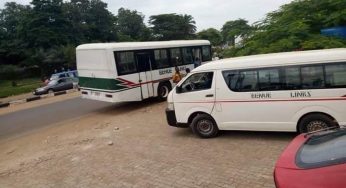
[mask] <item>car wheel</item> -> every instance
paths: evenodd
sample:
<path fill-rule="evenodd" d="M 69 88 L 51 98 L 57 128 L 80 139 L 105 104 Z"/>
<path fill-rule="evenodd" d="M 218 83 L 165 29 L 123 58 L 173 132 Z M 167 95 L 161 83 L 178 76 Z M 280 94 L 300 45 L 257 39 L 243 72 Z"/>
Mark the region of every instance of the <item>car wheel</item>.
<path fill-rule="evenodd" d="M 167 97 L 171 89 L 171 88 L 170 84 L 166 83 L 160 83 L 158 87 L 158 98 L 161 102 L 162 101 L 166 100 Z"/>
<path fill-rule="evenodd" d="M 305 133 L 312 132 L 320 130 L 325 129 L 332 127 L 338 127 L 338 125 L 333 119 L 326 115 L 322 114 L 312 114 L 305 117 L 300 121 L 299 126 L 299 132 L 301 133 Z"/>
<path fill-rule="evenodd" d="M 53 89 L 49 89 L 48 92 L 49 95 L 55 94 L 54 93 Z"/>
<path fill-rule="evenodd" d="M 211 138 L 217 136 L 219 130 L 214 120 L 210 115 L 204 114 L 198 114 L 193 120 L 190 126 L 193 132 L 198 136 L 202 138 Z"/>

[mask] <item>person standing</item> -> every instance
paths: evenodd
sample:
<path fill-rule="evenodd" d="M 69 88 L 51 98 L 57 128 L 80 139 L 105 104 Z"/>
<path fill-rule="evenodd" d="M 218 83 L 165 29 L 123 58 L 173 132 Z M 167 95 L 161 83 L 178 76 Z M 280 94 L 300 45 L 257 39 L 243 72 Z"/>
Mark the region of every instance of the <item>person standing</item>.
<path fill-rule="evenodd" d="M 175 66 L 175 73 L 174 73 L 172 78 L 173 82 L 173 83 L 177 84 L 182 78 L 181 74 L 179 70 L 178 66 Z"/>

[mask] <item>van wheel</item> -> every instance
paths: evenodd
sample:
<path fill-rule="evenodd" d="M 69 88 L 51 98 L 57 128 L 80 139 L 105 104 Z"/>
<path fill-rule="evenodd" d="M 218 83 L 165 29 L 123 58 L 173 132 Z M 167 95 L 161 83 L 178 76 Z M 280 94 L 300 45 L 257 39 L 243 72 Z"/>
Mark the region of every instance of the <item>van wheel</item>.
<path fill-rule="evenodd" d="M 158 99 L 161 101 L 167 100 L 166 99 L 171 89 L 171 85 L 167 83 L 160 83 L 158 87 Z"/>
<path fill-rule="evenodd" d="M 216 124 L 216 123 L 212 117 L 206 114 L 198 114 L 193 120 L 190 126 L 193 132 L 198 136 L 202 138 L 211 138 L 217 136 L 219 130 Z"/>
<path fill-rule="evenodd" d="M 312 114 L 303 118 L 300 122 L 298 126 L 299 130 L 299 133 L 305 133 L 312 132 L 320 130 L 325 129 L 332 127 L 338 127 L 338 124 L 331 118 L 330 117 L 323 114 Z"/>

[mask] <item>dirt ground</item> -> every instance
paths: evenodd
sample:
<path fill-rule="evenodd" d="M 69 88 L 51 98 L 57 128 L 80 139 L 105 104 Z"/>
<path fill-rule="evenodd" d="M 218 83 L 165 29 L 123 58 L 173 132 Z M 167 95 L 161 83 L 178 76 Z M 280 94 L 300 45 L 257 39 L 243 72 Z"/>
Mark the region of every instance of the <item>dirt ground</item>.
<path fill-rule="evenodd" d="M 231 131 L 222 133 L 219 137 L 212 139 L 200 139 L 194 136 L 189 129 L 178 129 L 167 125 L 164 112 L 166 102 L 159 103 L 151 100 L 142 102 L 116 105 L 88 115 L 59 123 L 55 125 L 15 139 L 0 141 L 0 188 L 15 187 L 105 187 L 180 187 L 248 187 L 274 187 L 272 175 L 274 165 L 280 153 L 295 135 L 290 133 L 240 132 Z M 41 104 L 34 103 L 18 105 L 17 110 Z M 56 102 L 59 98 L 47 99 Z"/>

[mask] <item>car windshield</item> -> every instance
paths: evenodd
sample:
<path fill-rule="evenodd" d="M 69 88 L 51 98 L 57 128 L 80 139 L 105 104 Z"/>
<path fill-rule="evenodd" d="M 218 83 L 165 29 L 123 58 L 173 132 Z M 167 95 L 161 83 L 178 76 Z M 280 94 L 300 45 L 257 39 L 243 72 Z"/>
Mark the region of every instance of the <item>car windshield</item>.
<path fill-rule="evenodd" d="M 304 168 L 316 168 L 324 166 L 334 165 L 337 164 L 346 163 L 346 129 L 340 129 L 342 130 L 333 131 L 325 134 L 312 136 L 306 141 L 297 154 L 296 158 L 296 162 L 299 167 Z"/>
<path fill-rule="evenodd" d="M 59 78 L 59 75 L 56 74 L 51 76 L 50 80 L 55 80 Z"/>
<path fill-rule="evenodd" d="M 57 80 L 51 80 L 48 84 L 48 86 L 51 86 L 57 84 Z"/>

